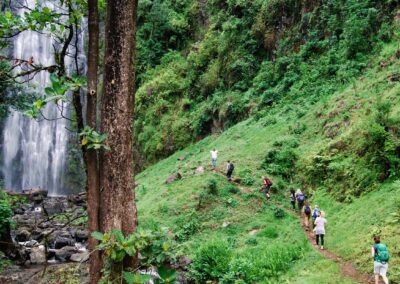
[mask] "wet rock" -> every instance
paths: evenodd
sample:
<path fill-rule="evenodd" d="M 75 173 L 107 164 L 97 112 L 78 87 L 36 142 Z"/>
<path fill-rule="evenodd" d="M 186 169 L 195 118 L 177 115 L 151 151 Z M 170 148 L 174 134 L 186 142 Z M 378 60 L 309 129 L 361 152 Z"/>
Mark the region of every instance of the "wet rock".
<path fill-rule="evenodd" d="M 56 249 L 60 249 L 66 246 L 73 246 L 75 242 L 72 239 L 60 236 L 57 236 L 54 244 L 54 248 Z"/>
<path fill-rule="evenodd" d="M 89 237 L 89 231 L 86 229 L 78 229 L 77 231 L 76 229 L 75 237 L 77 241 L 83 241 L 88 239 Z"/>
<path fill-rule="evenodd" d="M 33 264 L 44 264 L 46 261 L 45 251 L 45 247 L 42 245 L 40 245 L 40 246 L 32 248 L 32 249 L 30 253 L 30 262 Z"/>
<path fill-rule="evenodd" d="M 35 247 L 39 245 L 39 243 L 35 240 L 29 240 L 31 241 L 21 242 L 20 241 L 19 245 L 29 248 Z"/>
<path fill-rule="evenodd" d="M 51 227 L 51 222 L 43 222 L 39 224 L 38 227 L 38 228 L 42 229 L 46 229 L 50 227 Z"/>
<path fill-rule="evenodd" d="M 195 173 L 199 175 L 204 173 L 205 171 L 204 167 L 202 166 L 200 166 L 196 168 Z"/>
<path fill-rule="evenodd" d="M 13 217 L 13 221 L 15 222 L 17 228 L 21 227 L 25 227 L 29 228 L 34 226 L 36 221 L 35 222 L 35 217 L 31 215 L 16 215 Z"/>
<path fill-rule="evenodd" d="M 29 241 L 31 234 L 28 229 L 23 227 L 23 228 L 18 229 L 15 233 L 15 240 L 18 242 L 24 242 Z"/>
<path fill-rule="evenodd" d="M 88 260 L 89 258 L 89 254 L 88 252 L 84 252 L 82 253 L 76 253 L 71 255 L 70 260 L 70 261 L 77 262 L 84 262 Z"/>
<path fill-rule="evenodd" d="M 47 214 L 48 216 L 52 216 L 52 215 L 61 213 L 65 211 L 65 207 L 64 202 L 60 202 L 59 200 L 55 199 L 51 198 L 53 199 L 47 199 L 43 202 L 43 206 L 42 204 L 44 210 Z"/>
<path fill-rule="evenodd" d="M 76 253 L 76 250 L 74 246 L 66 246 L 60 249 L 56 249 L 55 252 L 55 258 L 60 261 L 63 262 L 68 261 L 72 255 Z"/>
<path fill-rule="evenodd" d="M 83 193 L 76 195 L 72 195 L 68 197 L 68 201 L 78 206 L 81 206 L 86 204 L 86 199 L 87 201 L 86 194 L 87 193 Z"/>
<path fill-rule="evenodd" d="M 44 235 L 43 230 L 38 228 L 34 229 L 31 233 L 31 237 L 29 237 L 33 240 L 39 241 L 39 242 L 43 239 Z"/>

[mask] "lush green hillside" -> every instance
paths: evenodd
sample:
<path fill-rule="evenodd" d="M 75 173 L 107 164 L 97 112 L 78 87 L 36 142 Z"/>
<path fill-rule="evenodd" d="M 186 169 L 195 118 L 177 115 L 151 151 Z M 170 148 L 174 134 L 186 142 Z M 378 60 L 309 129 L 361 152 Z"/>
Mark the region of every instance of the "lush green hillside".
<path fill-rule="evenodd" d="M 167 0 L 145 1 L 139 2 L 138 53 L 135 134 L 142 164 L 147 165 L 157 161 L 212 133 L 219 133 L 252 115 L 265 111 L 272 102 L 289 102 L 295 105 L 295 99 L 302 98 L 305 102 L 318 101 L 323 97 L 328 96 L 355 80 L 368 65 L 373 50 L 378 50 L 393 37 L 393 20 L 398 8 L 398 0 L 336 0 L 332 1 L 298 0 L 207 0 L 173 1 Z"/>
<path fill-rule="evenodd" d="M 285 279 L 290 283 L 345 283 L 339 277 L 338 268 L 330 262 L 321 258 L 307 243 L 298 220 L 288 214 L 283 218 L 275 218 L 276 206 L 259 202 L 261 196 L 258 190 L 260 174 L 271 175 L 275 185 L 274 201 L 289 207 L 287 194 L 290 187 L 302 187 L 309 195 L 313 203 L 318 203 L 327 213 L 328 225 L 326 247 L 356 264 L 363 271 L 371 273 L 370 247 L 372 234 L 380 231 L 391 252 L 390 277 L 393 281 L 400 282 L 399 231 L 399 186 L 400 138 L 399 126 L 400 98 L 398 43 L 383 45 L 382 51 L 370 60 L 366 71 L 350 83 L 345 84 L 336 92 L 320 97 L 312 96 L 308 97 L 300 96 L 280 101 L 249 119 L 238 124 L 221 134 L 208 137 L 149 168 L 137 177 L 137 194 L 140 224 L 145 227 L 168 226 L 179 239 L 179 252 L 194 259 L 193 274 L 199 278 L 208 275 L 209 279 L 233 279 L 238 271 L 246 284 L 252 281 L 260 283 L 281 282 Z M 209 172 L 209 150 L 215 147 L 220 151 L 219 169 L 223 170 L 227 159 L 233 160 L 236 166 L 235 175 L 241 177 L 246 186 L 254 190 L 254 194 L 239 192 L 218 175 Z M 223 263 L 216 271 L 207 271 L 206 262 L 220 259 Z M 179 170 L 183 178 L 168 185 L 164 181 Z M 201 165 L 208 169 L 204 175 L 195 175 L 195 168 Z M 228 248 L 229 253 L 225 255 L 220 252 Z M 214 190 L 213 179 L 217 183 Z"/>

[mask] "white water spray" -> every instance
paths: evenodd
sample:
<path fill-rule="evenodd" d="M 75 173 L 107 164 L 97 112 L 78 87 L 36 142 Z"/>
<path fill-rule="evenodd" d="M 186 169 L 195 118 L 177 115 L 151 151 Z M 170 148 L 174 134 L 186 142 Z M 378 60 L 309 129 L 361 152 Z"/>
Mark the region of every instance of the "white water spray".
<path fill-rule="evenodd" d="M 50 103 L 43 109 L 43 116 L 51 120 L 42 119 L 35 120 L 25 116 L 19 112 L 12 110 L 6 121 L 3 136 L 3 164 L 2 168 L 6 190 L 20 191 L 24 189 L 39 188 L 47 190 L 53 196 L 65 194 L 64 181 L 69 133 L 67 129 L 69 122 L 65 119 L 53 119 L 61 117 L 61 113 L 54 103 Z M 55 42 L 51 36 L 31 31 L 24 31 L 15 38 L 13 44 L 14 58 L 26 60 L 33 58 L 35 64 L 40 64 L 44 66 L 49 66 L 54 64 L 53 46 Z M 43 94 L 45 87 L 49 85 L 49 74 L 43 70 L 35 76 L 31 82 L 36 93 Z M 25 0 L 24 4 L 31 8 L 35 6 L 36 0 Z M 52 9 L 54 1 L 44 3 Z M 25 8 L 19 8 L 18 13 L 23 14 Z"/>

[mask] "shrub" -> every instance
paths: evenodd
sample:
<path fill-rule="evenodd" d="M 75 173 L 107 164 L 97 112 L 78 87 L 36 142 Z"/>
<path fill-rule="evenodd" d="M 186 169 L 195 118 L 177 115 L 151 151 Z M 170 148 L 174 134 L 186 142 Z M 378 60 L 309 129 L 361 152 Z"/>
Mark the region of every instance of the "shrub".
<path fill-rule="evenodd" d="M 286 179 L 290 179 L 294 175 L 295 171 L 295 163 L 297 159 L 297 156 L 294 151 L 290 149 L 285 148 L 280 150 L 275 149 L 271 150 L 267 153 L 261 166 L 265 170 L 269 173 L 273 175 L 280 175 Z"/>
<path fill-rule="evenodd" d="M 178 228 L 178 229 L 175 234 L 175 237 L 177 241 L 184 241 L 189 239 L 190 237 L 201 229 L 201 222 L 200 222 L 198 214 L 195 212 L 191 212 L 191 213 L 187 215 L 182 218 L 177 220 L 176 224 Z"/>
<path fill-rule="evenodd" d="M 255 182 L 256 180 L 253 178 L 251 170 L 247 169 L 245 169 L 239 172 L 239 176 L 241 177 L 241 184 L 242 184 L 246 186 L 252 186 Z"/>
<path fill-rule="evenodd" d="M 253 246 L 258 244 L 257 238 L 253 236 L 249 238 L 248 238 L 245 243 L 248 245 L 252 245 Z"/>
<path fill-rule="evenodd" d="M 217 281 L 223 277 L 227 273 L 229 269 L 229 265 L 232 258 L 232 251 L 227 242 L 223 240 L 211 240 L 203 245 L 196 251 L 189 270 L 192 277 L 197 281 L 201 283 L 205 283 L 210 280 Z"/>
<path fill-rule="evenodd" d="M 280 219 L 285 217 L 286 215 L 285 211 L 281 208 L 277 207 L 274 210 L 274 214 L 275 218 L 276 218 Z"/>
<path fill-rule="evenodd" d="M 273 239 L 277 238 L 279 234 L 278 235 L 277 228 L 275 226 L 271 226 L 257 233 L 257 236 L 262 237 L 266 237 L 272 239 Z"/>
<path fill-rule="evenodd" d="M 207 193 L 208 193 L 212 195 L 216 195 L 218 193 L 217 182 L 215 179 L 210 179 L 209 181 L 208 179 L 207 188 Z"/>
<path fill-rule="evenodd" d="M 5 192 L 1 191 L 0 192 L 0 235 L 8 231 L 12 223 L 12 220 L 13 212 L 10 205 L 8 198 L 8 196 Z"/>

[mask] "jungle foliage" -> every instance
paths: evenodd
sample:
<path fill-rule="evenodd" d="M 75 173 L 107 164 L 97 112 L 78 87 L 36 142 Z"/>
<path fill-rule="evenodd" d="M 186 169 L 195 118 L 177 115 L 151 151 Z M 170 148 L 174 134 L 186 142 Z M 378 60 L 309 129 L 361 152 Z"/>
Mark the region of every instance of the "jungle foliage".
<path fill-rule="evenodd" d="M 358 0 L 308 1 L 292 0 L 249 1 L 237 0 L 186 1 L 155 0 L 140 1 L 139 9 L 137 81 L 135 133 L 137 147 L 142 155 L 142 166 L 147 166 L 212 133 L 218 133 L 252 115 L 265 116 L 271 104 L 305 98 L 309 101 L 315 101 L 336 91 L 353 80 L 368 66 L 371 53 L 393 37 L 393 18 L 397 10 L 398 1 Z M 302 131 L 301 127 L 293 131 Z"/>

